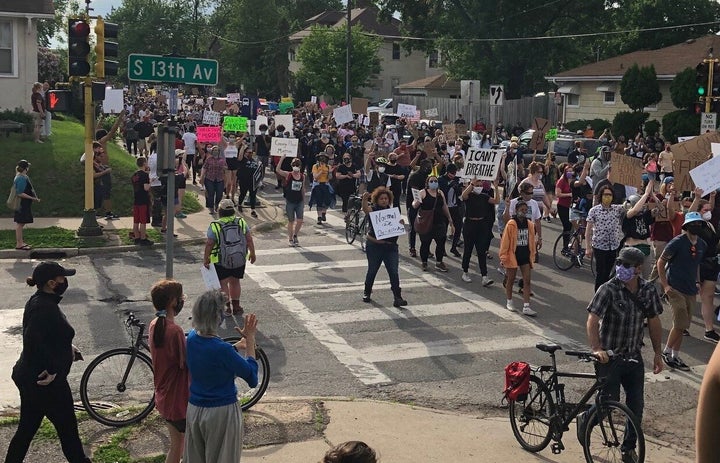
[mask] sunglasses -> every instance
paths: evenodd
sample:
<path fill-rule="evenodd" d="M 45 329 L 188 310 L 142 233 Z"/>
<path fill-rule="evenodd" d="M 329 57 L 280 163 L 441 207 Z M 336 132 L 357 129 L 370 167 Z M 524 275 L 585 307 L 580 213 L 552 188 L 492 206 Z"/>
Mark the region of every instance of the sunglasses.
<path fill-rule="evenodd" d="M 690 249 L 691 257 L 696 257 L 696 247 L 695 245 L 691 245 Z"/>
<path fill-rule="evenodd" d="M 618 258 L 615 262 L 616 265 L 620 265 L 627 269 L 635 267 L 635 265 L 625 262 L 619 259 Z"/>

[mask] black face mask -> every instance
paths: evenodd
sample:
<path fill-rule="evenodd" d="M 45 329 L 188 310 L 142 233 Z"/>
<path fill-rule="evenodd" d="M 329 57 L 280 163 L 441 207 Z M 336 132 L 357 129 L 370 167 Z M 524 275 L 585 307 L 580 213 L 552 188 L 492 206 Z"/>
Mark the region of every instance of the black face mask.
<path fill-rule="evenodd" d="M 69 284 L 66 278 L 62 283 L 57 283 L 54 289 L 54 293 L 59 296 L 63 295 L 68 288 Z"/>
<path fill-rule="evenodd" d="M 182 297 L 178 302 L 175 309 L 175 315 L 177 315 L 180 313 L 184 306 L 185 301 Z"/>
<path fill-rule="evenodd" d="M 694 235 L 699 235 L 702 229 L 702 225 L 698 224 L 689 224 L 686 228 L 688 232 Z"/>

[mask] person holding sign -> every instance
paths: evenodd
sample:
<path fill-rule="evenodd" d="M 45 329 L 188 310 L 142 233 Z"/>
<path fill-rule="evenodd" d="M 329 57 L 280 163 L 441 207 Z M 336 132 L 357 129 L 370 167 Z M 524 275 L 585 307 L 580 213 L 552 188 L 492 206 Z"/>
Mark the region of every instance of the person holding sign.
<path fill-rule="evenodd" d="M 429 229 L 426 233 L 420 233 L 421 244 L 420 253 L 423 271 L 427 271 L 428 267 L 428 260 L 430 253 L 430 246 L 433 240 L 437 243 L 435 252 L 436 262 L 435 268 L 441 272 L 447 272 L 449 268 L 442 262 L 445 255 L 445 245 L 448 224 L 450 224 L 451 232 L 454 235 L 454 228 L 451 217 L 444 194 L 439 188 L 439 183 L 437 175 L 431 175 L 427 177 L 425 187 L 420 193 L 419 199 L 414 200 L 412 204 L 413 208 L 418 209 L 421 217 L 430 214 L 431 225 Z M 417 222 L 414 228 L 418 228 Z M 416 218 L 416 223 L 419 219 L 420 218 Z"/>
<path fill-rule="evenodd" d="M 371 299 L 372 288 L 378 271 L 382 263 L 385 264 L 394 298 L 393 306 L 399 308 L 408 305 L 407 301 L 402 298 L 399 277 L 399 251 L 397 242 L 398 236 L 389 237 L 384 239 L 377 239 L 372 219 L 369 222 L 366 246 L 366 254 L 368 262 L 368 268 L 365 279 L 364 287 L 363 302 L 370 303 Z M 393 193 L 386 187 L 379 186 L 371 193 L 365 192 L 362 197 L 362 209 L 368 217 L 372 212 L 391 209 L 393 201 Z M 372 202 L 372 206 L 368 203 L 369 198 Z"/>
<path fill-rule="evenodd" d="M 302 164 L 299 158 L 294 158 L 291 163 L 292 172 L 282 170 L 282 165 L 285 158 L 284 154 L 276 167 L 276 174 L 283 178 L 284 194 L 286 204 L 285 208 L 288 221 L 287 227 L 289 246 L 298 246 L 299 244 L 297 236 L 299 233 L 303 223 L 303 216 L 305 192 L 304 182 L 305 178 L 304 174 L 301 172 Z"/>
<path fill-rule="evenodd" d="M 479 268 L 482 276 L 482 283 L 485 288 L 495 282 L 487 277 L 487 253 L 493 236 L 492 229 L 495 217 L 495 206 L 499 201 L 498 191 L 499 191 L 497 178 L 492 186 L 489 181 L 483 181 L 475 178 L 462 190 L 461 198 L 465 205 L 465 219 L 463 229 L 464 250 L 462 257 L 463 281 L 468 282 L 472 281 L 469 274 L 469 267 L 473 249 L 477 251 Z"/>

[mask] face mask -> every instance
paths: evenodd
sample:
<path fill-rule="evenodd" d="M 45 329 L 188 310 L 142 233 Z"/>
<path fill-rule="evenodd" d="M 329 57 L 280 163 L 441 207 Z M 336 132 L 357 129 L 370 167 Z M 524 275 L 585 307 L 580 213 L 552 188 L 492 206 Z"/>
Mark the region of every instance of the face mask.
<path fill-rule="evenodd" d="M 702 214 L 702 218 L 706 221 L 710 221 L 712 217 L 712 212 L 708 211 Z"/>
<path fill-rule="evenodd" d="M 384 173 L 385 171 L 385 167 L 378 167 L 378 172 L 380 173 Z"/>
<path fill-rule="evenodd" d="M 481 194 L 483 192 L 483 188 L 481 187 L 473 187 L 473 193 L 477 194 Z"/>
<path fill-rule="evenodd" d="M 616 275 L 619 280 L 626 282 L 630 281 L 635 275 L 635 270 L 633 267 L 627 268 L 622 265 L 616 265 L 615 270 L 616 268 Z"/>
<path fill-rule="evenodd" d="M 64 293 L 68 288 L 68 282 L 66 278 L 62 283 L 57 283 L 54 289 L 54 293 L 57 295 L 63 295 Z"/>
<path fill-rule="evenodd" d="M 516 218 L 522 220 L 524 220 L 526 218 L 526 214 L 525 212 L 517 211 L 516 214 Z"/>
<path fill-rule="evenodd" d="M 300 171 L 300 167 L 298 166 L 293 166 L 292 168 L 293 172 L 298 172 Z"/>
<path fill-rule="evenodd" d="M 177 305 L 175 309 L 175 313 L 176 315 L 180 313 L 184 306 L 185 301 L 182 297 L 178 302 Z"/>
<path fill-rule="evenodd" d="M 572 172 L 569 172 L 565 173 L 566 178 L 568 179 L 572 179 L 574 177 L 574 173 Z"/>
<path fill-rule="evenodd" d="M 349 159 L 344 159 L 343 162 L 344 164 L 349 165 L 351 164 L 351 160 Z"/>
<path fill-rule="evenodd" d="M 603 196 L 601 200 L 603 205 L 606 206 L 608 206 L 612 204 L 612 196 Z"/>
<path fill-rule="evenodd" d="M 686 227 L 686 228 L 688 232 L 694 235 L 698 235 L 700 233 L 702 226 L 698 224 L 691 224 Z"/>
<path fill-rule="evenodd" d="M 541 173 L 538 177 L 538 180 L 542 180 L 543 176 Z"/>
<path fill-rule="evenodd" d="M 433 182 L 429 182 L 429 187 L 430 189 L 434 190 L 438 189 L 438 182 L 434 181 Z"/>

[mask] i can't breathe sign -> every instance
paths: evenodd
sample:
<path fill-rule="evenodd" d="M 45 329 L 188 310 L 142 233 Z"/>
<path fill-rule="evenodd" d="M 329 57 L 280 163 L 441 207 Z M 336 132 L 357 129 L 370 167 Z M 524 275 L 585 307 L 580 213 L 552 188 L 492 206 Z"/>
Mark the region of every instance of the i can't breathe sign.
<path fill-rule="evenodd" d="M 465 156 L 464 169 L 461 176 L 465 178 L 493 181 L 497 176 L 504 149 L 490 149 L 470 148 Z"/>

